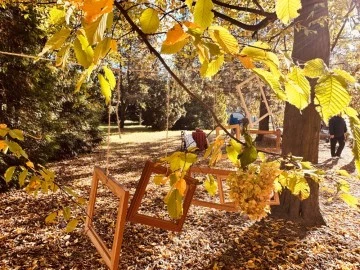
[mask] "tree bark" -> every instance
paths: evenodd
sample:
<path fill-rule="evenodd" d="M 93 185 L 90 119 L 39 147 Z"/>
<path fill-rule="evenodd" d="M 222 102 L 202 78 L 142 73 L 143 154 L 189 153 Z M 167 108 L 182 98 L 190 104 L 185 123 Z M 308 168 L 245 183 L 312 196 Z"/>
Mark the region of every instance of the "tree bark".
<path fill-rule="evenodd" d="M 285 109 L 282 149 L 283 154 L 287 154 L 291 153 L 297 156 L 302 156 L 306 161 L 310 161 L 314 163 L 318 163 L 318 156 L 320 125 L 321 119 L 315 108 L 314 101 L 314 89 L 315 81 L 310 81 L 311 89 L 311 104 L 301 112 L 291 104 L 287 103 Z M 295 62 L 302 64 L 309 60 L 316 58 L 322 58 L 327 65 L 329 63 L 330 51 L 330 40 L 329 31 L 327 23 L 322 26 L 317 23 L 311 23 L 319 18 L 328 16 L 328 9 L 327 0 L 302 0 L 302 8 L 295 24 L 301 25 L 301 30 L 294 33 L 294 41 L 292 57 Z M 290 219 L 299 219 L 307 225 L 313 226 L 325 224 L 324 220 L 320 212 L 319 201 L 319 185 L 312 180 L 308 178 L 311 194 L 308 199 L 301 201 L 286 190 L 281 195 L 281 205 L 273 208 L 272 210 L 275 216 L 286 217 Z"/>

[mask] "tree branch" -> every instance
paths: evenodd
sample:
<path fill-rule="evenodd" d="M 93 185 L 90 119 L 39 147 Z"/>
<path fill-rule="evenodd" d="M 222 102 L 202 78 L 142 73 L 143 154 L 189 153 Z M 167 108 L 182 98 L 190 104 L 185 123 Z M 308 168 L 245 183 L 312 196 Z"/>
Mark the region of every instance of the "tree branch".
<path fill-rule="evenodd" d="M 347 23 L 349 14 L 353 11 L 356 6 L 355 2 L 354 1 L 354 0 L 350 3 L 355 5 L 350 6 L 350 7 L 347 13 L 344 17 L 345 17 L 345 19 L 335 39 L 333 44 L 332 44 L 330 52 L 332 52 L 336 45 L 346 24 Z"/>
<path fill-rule="evenodd" d="M 245 24 L 239 21 L 221 13 L 213 10 L 213 12 L 215 16 L 231 23 L 245 30 L 252 31 L 254 32 L 266 27 L 268 25 L 273 22 L 277 19 L 277 17 L 275 13 L 270 13 L 269 16 L 268 16 L 258 23 L 259 24 L 251 25 Z"/>
<path fill-rule="evenodd" d="M 258 9 L 251 8 L 238 6 L 225 3 L 221 2 L 217 0 L 213 0 L 212 2 L 217 5 L 223 7 L 228 8 L 234 10 L 247 12 L 267 17 L 272 15 L 273 14 L 269 12 L 265 12 L 259 4 L 257 3 L 259 8 L 261 8 L 260 10 Z"/>
<path fill-rule="evenodd" d="M 189 90 L 188 88 L 180 79 L 171 69 L 166 63 L 165 61 L 156 49 L 151 45 L 146 36 L 133 21 L 122 6 L 118 3 L 114 2 L 115 5 L 119 10 L 126 20 L 135 31 L 140 37 L 146 45 L 150 51 L 152 53 L 157 57 L 162 64 L 163 66 L 171 76 L 192 98 L 200 102 L 201 105 L 207 110 L 208 110 L 214 119 L 218 126 L 222 128 L 226 134 L 238 142 L 243 145 L 245 145 L 245 144 L 234 137 L 221 123 L 214 112 L 213 111 L 207 104 L 203 102 L 201 98 L 200 98 Z"/>

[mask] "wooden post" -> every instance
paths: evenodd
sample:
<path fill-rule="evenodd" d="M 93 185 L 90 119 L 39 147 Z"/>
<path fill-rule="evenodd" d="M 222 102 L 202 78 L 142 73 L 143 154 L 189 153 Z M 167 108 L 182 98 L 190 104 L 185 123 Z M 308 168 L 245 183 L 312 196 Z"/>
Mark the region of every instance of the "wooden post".
<path fill-rule="evenodd" d="M 118 269 L 121 248 L 128 204 L 129 192 L 115 180 L 111 177 L 106 175 L 104 171 L 98 167 L 95 167 L 94 170 L 87 213 L 87 216 L 85 224 L 85 231 L 88 236 L 100 254 L 106 264 L 110 270 L 114 270 Z M 93 221 L 95 204 L 98 185 L 99 180 L 113 192 L 119 199 L 118 212 L 116 221 L 114 238 L 111 250 L 109 250 L 104 242 L 94 229 L 92 222 Z"/>

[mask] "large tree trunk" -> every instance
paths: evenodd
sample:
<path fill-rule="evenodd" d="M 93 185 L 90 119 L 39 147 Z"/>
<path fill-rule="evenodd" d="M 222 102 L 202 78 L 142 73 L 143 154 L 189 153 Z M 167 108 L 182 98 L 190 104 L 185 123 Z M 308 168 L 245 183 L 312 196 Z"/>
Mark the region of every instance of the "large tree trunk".
<path fill-rule="evenodd" d="M 282 148 L 283 154 L 287 154 L 291 153 L 297 156 L 301 156 L 306 160 L 314 163 L 318 162 L 319 135 L 320 129 L 320 118 L 315 108 L 314 102 L 314 88 L 315 81 L 311 81 L 312 90 L 311 99 L 311 104 L 301 112 L 293 106 L 287 103 L 285 111 Z M 305 30 L 295 31 L 292 57 L 296 63 L 302 64 L 311 59 L 318 58 L 323 59 L 325 63 L 329 64 L 330 48 L 330 41 L 328 25 L 321 26 L 317 23 L 309 24 L 319 18 L 328 16 L 328 9 L 327 0 L 302 0 L 302 8 L 299 16 L 296 20 Z M 318 225 L 325 224 L 319 208 L 319 185 L 312 180 L 308 179 L 311 195 L 308 199 L 301 201 L 286 190 L 281 195 L 281 205 L 272 209 L 274 215 L 284 217 L 291 219 L 298 219 L 308 225 Z M 307 31 L 316 31 L 316 34 Z"/>

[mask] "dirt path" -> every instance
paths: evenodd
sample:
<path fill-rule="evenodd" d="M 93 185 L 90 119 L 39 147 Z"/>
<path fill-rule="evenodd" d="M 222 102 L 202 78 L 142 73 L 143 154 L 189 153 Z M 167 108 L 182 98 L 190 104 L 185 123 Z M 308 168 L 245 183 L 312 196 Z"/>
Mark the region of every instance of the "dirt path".
<path fill-rule="evenodd" d="M 229 213 L 195 206 L 191 207 L 182 232 L 175 233 L 149 227 L 144 225 L 127 223 L 125 229 L 119 269 L 304 269 L 360 269 L 360 215 L 358 210 L 350 208 L 338 199 L 329 200 L 332 196 L 328 188 L 336 184 L 331 177 L 327 177 L 321 188 L 321 208 L 328 225 L 318 228 L 305 228 L 291 222 L 267 218 L 260 222 L 255 223 L 238 213 Z M 64 233 L 65 223 L 46 225 L 43 218 L 60 204 L 66 205 L 68 199 L 59 194 L 43 195 L 36 199 L 26 195 L 21 191 L 13 191 L 0 195 L 0 269 L 106 269 L 104 263 L 87 237 L 83 233 L 83 223 L 73 232 L 68 234 Z M 180 147 L 180 133 L 171 131 L 167 140 L 164 132 L 124 133 L 121 140 L 117 135 L 112 136 L 111 151 L 109 155 L 109 170 L 113 177 L 129 189 L 130 194 L 134 194 L 144 162 L 148 159 L 155 159 Z M 87 199 L 89 193 L 92 171 L 94 166 L 106 167 L 106 151 L 101 149 L 95 153 L 53 164 L 59 180 L 64 184 L 70 184 Z M 115 198 L 104 188 L 100 185 L 94 222 L 96 229 L 110 246 L 112 240 L 115 216 L 117 205 Z M 329 160 L 329 145 L 322 143 L 320 150 L 320 163 L 329 172 L 342 168 L 353 169 L 351 151 L 347 146 L 344 152 L 343 158 L 337 161 Z M 151 185 L 152 192 L 144 199 L 145 209 L 152 211 L 151 201 L 161 203 L 163 195 L 157 191 L 156 187 Z M 352 178 L 350 182 L 353 193 L 360 197 L 360 187 L 358 180 Z M 80 209 L 75 209 L 76 214 L 83 215 Z"/>

